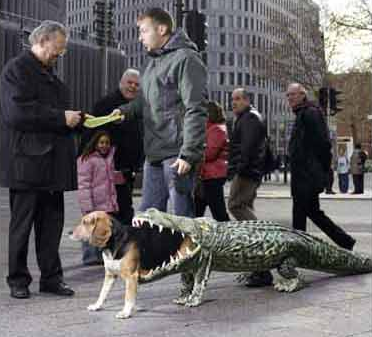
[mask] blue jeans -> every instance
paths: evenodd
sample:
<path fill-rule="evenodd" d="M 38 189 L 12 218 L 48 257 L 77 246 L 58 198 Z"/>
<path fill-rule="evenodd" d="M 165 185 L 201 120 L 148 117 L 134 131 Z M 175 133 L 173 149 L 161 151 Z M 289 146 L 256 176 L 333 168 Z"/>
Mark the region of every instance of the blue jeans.
<path fill-rule="evenodd" d="M 339 186 L 339 188 L 341 193 L 346 193 L 348 192 L 349 184 L 349 178 L 348 173 L 344 173 L 346 174 L 338 174 Z"/>
<path fill-rule="evenodd" d="M 176 169 L 169 167 L 176 161 L 177 157 L 171 157 L 155 164 L 151 164 L 146 159 L 144 166 L 143 186 L 142 195 L 142 200 L 138 211 L 144 211 L 152 207 L 162 211 L 166 212 L 168 207 L 168 199 L 171 203 L 170 207 L 176 215 L 191 217 L 194 217 L 193 202 L 192 195 L 194 180 L 194 172 L 192 171 L 184 175 L 178 175 Z"/>

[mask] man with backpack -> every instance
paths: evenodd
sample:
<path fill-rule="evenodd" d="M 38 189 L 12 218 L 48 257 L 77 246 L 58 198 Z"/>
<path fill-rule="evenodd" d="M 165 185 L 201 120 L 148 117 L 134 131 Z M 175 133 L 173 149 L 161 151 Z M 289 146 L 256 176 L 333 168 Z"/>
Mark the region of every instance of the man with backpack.
<path fill-rule="evenodd" d="M 232 132 L 229 163 L 228 176 L 232 179 L 228 204 L 229 210 L 237 220 L 257 220 L 256 216 L 254 212 L 254 201 L 257 195 L 257 190 L 261 183 L 262 177 L 265 172 L 265 164 L 267 155 L 268 143 L 266 137 L 266 129 L 261 114 L 250 104 L 249 93 L 243 88 L 236 88 L 232 94 L 232 104 L 233 112 L 236 118 Z M 247 286 L 259 286 L 270 285 L 272 282 L 272 276 L 270 272 L 264 272 L 243 276 Z"/>

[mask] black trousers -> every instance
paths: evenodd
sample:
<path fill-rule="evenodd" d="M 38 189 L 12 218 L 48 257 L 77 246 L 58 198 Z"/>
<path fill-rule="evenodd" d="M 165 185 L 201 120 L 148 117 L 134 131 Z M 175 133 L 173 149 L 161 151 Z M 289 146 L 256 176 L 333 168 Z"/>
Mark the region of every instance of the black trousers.
<path fill-rule="evenodd" d="M 352 174 L 353 179 L 354 189 L 354 193 L 359 194 L 363 194 L 364 192 L 364 174 L 357 174 L 359 175 L 354 174 L 353 176 Z"/>
<path fill-rule="evenodd" d="M 132 184 L 128 182 L 127 183 L 120 185 L 114 185 L 116 186 L 117 198 L 119 209 L 117 216 L 118 219 L 122 224 L 131 226 L 131 222 L 134 215 L 133 203 L 132 198 Z"/>
<path fill-rule="evenodd" d="M 328 176 L 326 188 L 326 192 L 328 192 L 328 193 L 333 191 L 334 176 L 334 172 L 333 169 L 330 169 L 328 173 Z"/>
<path fill-rule="evenodd" d="M 209 179 L 202 181 L 202 194 L 197 194 L 194 196 L 195 212 L 196 217 L 200 217 L 204 215 L 207 206 L 209 206 L 211 212 L 214 219 L 218 221 L 229 221 L 229 217 L 227 212 L 226 207 L 224 196 L 224 191 L 223 187 L 226 179 Z"/>
<path fill-rule="evenodd" d="M 345 231 L 339 227 L 328 217 L 325 214 L 320 208 L 319 199 L 319 194 L 307 196 L 293 196 L 293 228 L 299 230 L 306 231 L 306 217 L 310 218 L 316 226 L 317 226 L 338 245 L 343 248 L 349 248 L 354 243 L 354 239 L 349 235 Z"/>
<path fill-rule="evenodd" d="M 17 285 L 22 286 L 27 286 L 31 283 L 32 279 L 27 266 L 27 258 L 30 233 L 33 225 L 35 236 L 35 243 L 37 262 L 41 272 L 40 283 L 49 283 L 58 282 L 63 279 L 63 275 L 59 252 L 59 248 L 64 222 L 64 205 L 63 192 L 33 191 L 16 190 L 10 189 L 9 191 L 11 216 L 9 228 L 9 273 L 7 279 L 9 286 Z"/>

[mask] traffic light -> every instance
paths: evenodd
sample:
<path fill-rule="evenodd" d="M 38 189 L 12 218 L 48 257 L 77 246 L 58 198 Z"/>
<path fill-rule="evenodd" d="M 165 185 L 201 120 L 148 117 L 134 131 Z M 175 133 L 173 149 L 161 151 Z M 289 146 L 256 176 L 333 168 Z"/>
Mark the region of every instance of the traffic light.
<path fill-rule="evenodd" d="M 207 31 L 208 23 L 207 25 L 206 15 L 195 10 L 193 10 L 188 12 L 186 19 L 186 29 L 187 33 L 190 38 L 197 46 L 200 52 L 206 49 L 208 43 L 207 38 Z"/>
<path fill-rule="evenodd" d="M 327 111 L 328 105 L 328 88 L 326 87 L 322 87 L 319 89 L 318 102 L 319 100 L 319 105 L 323 110 L 325 112 Z"/>
<path fill-rule="evenodd" d="M 114 6 L 115 6 L 113 1 L 109 1 L 107 5 L 107 8 L 105 18 L 105 34 L 106 40 L 108 45 L 112 45 L 114 42 Z"/>
<path fill-rule="evenodd" d="M 336 97 L 341 94 L 342 94 L 342 91 L 337 90 L 334 88 L 329 88 L 329 106 L 331 111 L 330 114 L 333 115 L 337 114 L 338 112 L 343 110 L 342 107 L 338 106 L 338 103 L 341 103 L 341 100 Z"/>
<path fill-rule="evenodd" d="M 94 3 L 93 12 L 93 17 L 94 15 L 93 24 L 93 29 L 96 36 L 96 40 L 97 44 L 102 45 L 104 45 L 105 41 L 105 2 L 101 1 L 97 1 Z"/>

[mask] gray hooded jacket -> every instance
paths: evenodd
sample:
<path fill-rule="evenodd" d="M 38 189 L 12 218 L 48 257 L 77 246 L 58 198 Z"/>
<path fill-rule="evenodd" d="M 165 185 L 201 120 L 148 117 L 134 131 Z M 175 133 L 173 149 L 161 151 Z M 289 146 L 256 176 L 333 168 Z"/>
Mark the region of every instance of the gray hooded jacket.
<path fill-rule="evenodd" d="M 192 165 L 200 161 L 203 153 L 205 140 L 205 130 L 207 115 L 206 107 L 207 99 L 207 72 L 194 43 L 189 40 L 182 30 L 178 29 L 171 36 L 169 40 L 161 49 L 154 51 L 149 54 L 151 58 L 145 70 L 141 76 L 141 93 L 138 98 L 129 104 L 119 107 L 128 118 L 137 117 L 143 118 L 144 128 L 144 148 L 146 159 L 150 162 L 157 162 L 174 156 L 182 158 Z"/>

